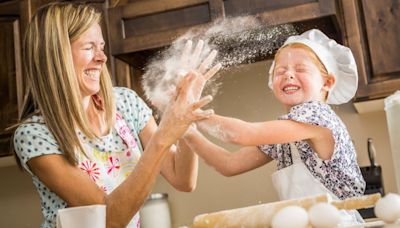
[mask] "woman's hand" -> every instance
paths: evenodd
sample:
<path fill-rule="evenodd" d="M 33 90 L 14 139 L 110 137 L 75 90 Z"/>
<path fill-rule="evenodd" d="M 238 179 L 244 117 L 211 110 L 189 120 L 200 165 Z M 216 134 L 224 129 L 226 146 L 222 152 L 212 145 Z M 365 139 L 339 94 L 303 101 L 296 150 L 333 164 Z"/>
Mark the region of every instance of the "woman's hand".
<path fill-rule="evenodd" d="M 204 40 L 199 40 L 192 54 L 191 52 L 192 48 L 192 41 L 188 40 L 185 45 L 181 58 L 181 64 L 182 68 L 180 72 L 181 74 L 186 72 L 188 70 L 193 70 L 197 72 L 197 81 L 193 85 L 191 89 L 192 100 L 196 101 L 200 99 L 202 92 L 207 81 L 215 75 L 222 67 L 221 63 L 216 63 L 210 70 L 209 68 L 213 62 L 217 55 L 217 50 L 212 50 L 205 59 L 201 62 L 201 53 L 203 52 L 204 44 Z"/>
<path fill-rule="evenodd" d="M 175 75 L 177 83 L 186 75 L 191 71 L 195 71 L 197 76 L 196 82 L 193 85 L 189 90 L 189 98 L 193 101 L 198 101 L 200 98 L 205 85 L 208 80 L 212 77 L 220 70 L 222 66 L 220 63 L 216 64 L 211 68 L 210 67 L 217 55 L 217 50 L 212 50 L 207 55 L 207 50 L 203 50 L 204 48 L 204 43 L 201 39 L 193 50 L 192 45 L 192 41 L 188 40 L 185 45 L 181 55 L 179 60 L 178 58 L 179 63 L 173 74 Z M 177 87 L 174 81 L 168 81 L 168 83 L 173 83 L 167 89 L 162 91 L 162 93 L 165 93 L 165 97 L 152 100 L 152 105 L 156 107 L 162 114 L 167 107 L 170 100 L 172 100 L 174 94 L 176 94 Z M 169 99 L 165 99 L 166 96 Z"/>
<path fill-rule="evenodd" d="M 163 141 L 164 144 L 171 145 L 175 143 L 183 134 L 193 122 L 210 117 L 214 113 L 211 109 L 202 111 L 201 108 L 208 104 L 212 100 L 212 96 L 207 96 L 199 100 L 194 101 L 191 91 L 194 88 L 201 88 L 204 79 L 194 71 L 190 71 L 178 84 L 175 95 L 166 109 L 162 117 L 158 130 L 164 134 Z"/>
<path fill-rule="evenodd" d="M 182 53 L 181 60 L 181 65 L 182 67 L 177 76 L 182 78 L 177 85 L 171 100 L 163 109 L 163 113 L 159 127 L 159 131 L 165 131 L 164 143 L 173 145 L 179 137 L 180 138 L 187 129 L 193 122 L 207 118 L 213 114 L 213 110 L 208 110 L 204 111 L 200 109 L 212 101 L 212 96 L 207 96 L 201 99 L 202 92 L 207 81 L 215 75 L 220 70 L 222 65 L 219 63 L 209 69 L 217 54 L 216 50 L 212 50 L 205 59 L 201 62 L 201 54 L 205 43 L 200 39 L 192 53 L 192 41 L 188 40 Z M 185 76 L 179 75 L 185 73 Z"/>

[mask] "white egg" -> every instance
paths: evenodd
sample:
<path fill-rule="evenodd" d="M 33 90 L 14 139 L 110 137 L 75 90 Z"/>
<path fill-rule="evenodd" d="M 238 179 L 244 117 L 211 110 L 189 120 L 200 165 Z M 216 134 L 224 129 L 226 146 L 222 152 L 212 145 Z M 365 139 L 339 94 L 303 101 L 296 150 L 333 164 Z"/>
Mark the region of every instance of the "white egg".
<path fill-rule="evenodd" d="M 279 210 L 274 216 L 272 220 L 272 225 L 271 223 L 272 228 L 303 228 L 308 226 L 309 221 L 307 211 L 303 208 L 299 206 L 288 206 Z"/>
<path fill-rule="evenodd" d="M 314 228 L 329 228 L 336 227 L 340 221 L 340 214 L 338 209 L 334 206 L 328 203 L 322 202 L 323 203 L 318 203 L 314 205 L 309 209 L 308 213 L 310 222 Z"/>
<path fill-rule="evenodd" d="M 397 194 L 391 193 L 386 194 L 383 198 L 379 199 L 375 206 L 374 211 L 376 216 L 380 219 L 387 223 L 393 223 L 398 219 L 400 218 L 400 196 Z"/>

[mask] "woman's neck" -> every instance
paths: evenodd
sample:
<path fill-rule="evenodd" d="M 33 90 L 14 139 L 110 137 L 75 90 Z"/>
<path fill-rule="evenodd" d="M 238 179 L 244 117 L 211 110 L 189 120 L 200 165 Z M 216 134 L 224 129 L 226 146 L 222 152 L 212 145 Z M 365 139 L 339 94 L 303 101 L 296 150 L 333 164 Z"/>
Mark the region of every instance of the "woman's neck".
<path fill-rule="evenodd" d="M 83 99 L 84 110 L 85 112 L 90 125 L 92 128 L 96 136 L 103 136 L 108 134 L 109 130 L 106 123 L 104 116 L 104 111 L 98 109 L 94 103 L 94 102 L 91 97 L 89 97 Z"/>

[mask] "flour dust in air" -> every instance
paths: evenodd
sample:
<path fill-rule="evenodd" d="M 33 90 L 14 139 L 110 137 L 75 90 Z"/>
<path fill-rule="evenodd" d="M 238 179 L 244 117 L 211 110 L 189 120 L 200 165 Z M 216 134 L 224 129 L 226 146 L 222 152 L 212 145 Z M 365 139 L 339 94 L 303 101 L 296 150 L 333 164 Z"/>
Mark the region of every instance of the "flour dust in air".
<path fill-rule="evenodd" d="M 200 54 L 200 58 L 203 59 L 213 50 L 218 50 L 218 55 L 214 62 L 218 62 L 222 64 L 222 68 L 237 67 L 241 64 L 247 64 L 272 55 L 275 50 L 285 41 L 288 36 L 297 34 L 296 30 L 293 25 L 289 24 L 268 27 L 259 23 L 255 17 L 239 17 L 237 18 L 229 18 L 217 21 L 208 27 L 189 31 L 174 41 L 171 46 L 159 53 L 149 61 L 145 68 L 142 83 L 146 98 L 160 110 L 158 114 L 162 115 L 162 111 L 168 104 L 176 89 L 176 85 L 189 69 L 197 66 L 188 66 L 182 58 L 182 51 L 188 40 L 191 40 L 194 48 L 200 39 L 205 42 Z M 214 76 L 207 84 L 202 96 L 209 95 L 214 96 L 217 92 L 220 85 L 216 80 L 217 76 Z"/>

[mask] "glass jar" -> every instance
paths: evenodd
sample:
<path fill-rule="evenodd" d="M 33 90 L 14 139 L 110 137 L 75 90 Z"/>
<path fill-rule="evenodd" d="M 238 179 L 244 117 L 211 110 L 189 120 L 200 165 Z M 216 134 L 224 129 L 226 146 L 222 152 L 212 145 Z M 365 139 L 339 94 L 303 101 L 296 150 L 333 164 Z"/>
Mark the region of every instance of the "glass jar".
<path fill-rule="evenodd" d="M 171 220 L 169 207 L 168 200 L 168 193 L 152 193 L 148 198 L 144 205 L 140 210 L 141 224 L 141 228 L 171 228 Z"/>

